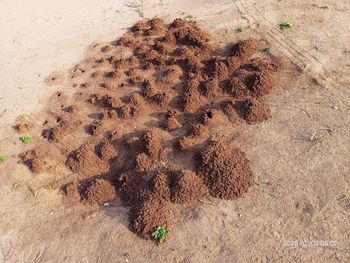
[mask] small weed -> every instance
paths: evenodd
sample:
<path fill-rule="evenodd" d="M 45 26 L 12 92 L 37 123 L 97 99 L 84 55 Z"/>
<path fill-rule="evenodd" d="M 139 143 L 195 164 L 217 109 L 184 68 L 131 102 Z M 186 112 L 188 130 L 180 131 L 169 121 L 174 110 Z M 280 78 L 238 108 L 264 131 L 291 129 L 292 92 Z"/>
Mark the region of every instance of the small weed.
<path fill-rule="evenodd" d="M 0 155 L 0 164 L 6 161 L 6 156 L 4 155 Z"/>
<path fill-rule="evenodd" d="M 242 27 L 238 27 L 237 29 L 236 27 L 236 32 L 239 33 L 243 32 L 243 28 Z"/>
<path fill-rule="evenodd" d="M 25 135 L 21 137 L 20 136 L 20 141 L 21 139 L 22 143 L 27 144 L 31 142 L 32 138 L 30 135 Z"/>
<path fill-rule="evenodd" d="M 126 251 L 128 252 L 124 252 L 123 254 L 125 261 L 125 262 L 129 262 L 129 259 L 131 256 L 130 252 Z"/>
<path fill-rule="evenodd" d="M 267 48 L 263 48 L 262 51 L 268 53 L 270 53 L 272 51 L 271 47 L 265 47 Z"/>
<path fill-rule="evenodd" d="M 194 17 L 190 14 L 189 14 L 185 16 L 185 19 L 192 19 Z"/>
<path fill-rule="evenodd" d="M 283 22 L 279 24 L 279 28 L 282 30 L 286 29 L 291 28 L 291 24 L 287 22 Z"/>
<path fill-rule="evenodd" d="M 323 9 L 328 9 L 328 6 L 321 6 L 318 8 Z"/>
<path fill-rule="evenodd" d="M 151 235 L 153 239 L 159 241 L 157 242 L 162 243 L 166 237 L 168 233 L 168 230 L 164 227 L 158 226 L 152 233 Z"/>

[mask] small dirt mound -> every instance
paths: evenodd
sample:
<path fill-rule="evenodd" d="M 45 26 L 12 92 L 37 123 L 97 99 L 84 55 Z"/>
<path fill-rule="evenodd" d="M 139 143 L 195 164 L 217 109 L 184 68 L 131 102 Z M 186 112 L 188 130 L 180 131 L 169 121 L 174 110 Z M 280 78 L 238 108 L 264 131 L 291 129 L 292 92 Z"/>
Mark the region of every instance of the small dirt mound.
<path fill-rule="evenodd" d="M 237 57 L 241 59 L 245 59 L 251 57 L 258 49 L 258 44 L 256 40 L 251 38 L 250 39 L 244 40 L 237 43 L 232 47 L 231 52 L 232 56 L 233 56 Z"/>
<path fill-rule="evenodd" d="M 143 202 L 134 206 L 130 210 L 129 215 L 130 225 L 131 229 L 140 236 L 147 239 L 151 239 L 151 234 L 158 226 L 167 227 L 170 225 L 170 206 L 169 202 L 165 201 L 164 199 L 151 197 Z"/>
<path fill-rule="evenodd" d="M 98 204 L 102 204 L 106 202 L 110 201 L 116 198 L 117 195 L 115 187 L 109 182 L 103 179 L 97 179 L 90 182 L 83 193 L 82 194 L 84 202 L 86 202 L 91 205 Z"/>
<path fill-rule="evenodd" d="M 195 201 L 202 196 L 208 191 L 205 185 L 200 177 L 199 177 L 193 172 L 189 170 L 184 170 L 175 174 L 174 178 L 174 182 L 172 188 L 172 192 L 171 201 L 174 203 L 183 204 L 190 203 Z"/>
<path fill-rule="evenodd" d="M 154 161 L 158 159 L 162 149 L 163 149 L 162 142 L 162 138 L 161 131 L 158 129 L 151 129 L 144 134 L 143 138 L 145 145 L 146 152 L 150 157 L 152 161 Z"/>
<path fill-rule="evenodd" d="M 153 196 L 163 199 L 167 201 L 170 201 L 171 193 L 171 179 L 168 174 L 161 172 L 158 171 L 153 177 L 150 181 L 150 189 L 151 191 Z"/>
<path fill-rule="evenodd" d="M 59 122 L 57 126 L 51 129 L 49 137 L 49 140 L 54 142 L 58 142 L 63 139 L 64 139 L 65 136 L 72 133 L 81 125 L 81 121 L 72 119 L 71 117 L 59 117 L 58 119 L 58 123 Z"/>
<path fill-rule="evenodd" d="M 85 177 L 87 177 L 95 175 L 99 175 L 105 173 L 109 171 L 109 167 L 108 162 L 101 159 L 99 157 L 96 153 L 95 149 L 97 144 L 96 140 L 90 140 L 82 145 L 76 150 L 71 153 L 68 158 L 66 162 L 66 166 L 70 168 L 73 171 Z M 102 156 L 100 152 L 101 158 Z"/>
<path fill-rule="evenodd" d="M 38 173 L 43 171 L 46 163 L 45 162 L 43 154 L 42 154 L 38 151 L 34 150 L 30 150 L 28 151 L 23 153 L 19 156 L 22 162 L 26 165 L 27 165 L 30 170 L 34 173 Z"/>
<path fill-rule="evenodd" d="M 128 206 L 134 205 L 143 201 L 150 193 L 146 179 L 144 178 L 145 172 L 140 172 L 131 170 L 120 174 L 118 180 L 117 184 L 118 188 L 118 194 L 121 198 L 124 204 Z"/>
<path fill-rule="evenodd" d="M 177 119 L 176 116 L 178 116 L 178 112 L 175 110 L 169 110 L 166 115 L 166 119 L 164 125 L 163 125 L 165 129 L 170 131 L 181 128 L 182 125 L 181 124 Z"/>
<path fill-rule="evenodd" d="M 209 137 L 209 132 L 207 127 L 202 124 L 198 123 L 198 124 L 192 126 L 189 130 L 185 136 L 181 137 L 178 141 L 178 148 L 181 150 L 189 150 L 191 149 L 205 140 Z"/>
<path fill-rule="evenodd" d="M 31 123 L 27 123 L 23 122 L 22 123 L 18 123 L 15 127 L 15 128 L 18 132 L 19 133 L 23 133 L 27 132 L 31 129 L 33 125 Z"/>
<path fill-rule="evenodd" d="M 270 109 L 264 101 L 259 99 L 248 99 L 243 102 L 242 101 L 242 106 L 241 108 L 243 112 L 244 119 L 250 124 L 254 123 L 261 122 L 269 118 L 271 115 Z"/>
<path fill-rule="evenodd" d="M 253 183 L 254 178 L 251 169 L 250 171 L 249 161 L 246 156 L 245 153 L 238 149 L 228 147 L 227 144 L 217 142 L 212 143 L 200 152 L 197 171 L 201 178 L 203 179 L 209 190 L 210 195 L 218 198 L 227 199 L 234 199 L 241 196 L 248 191 L 249 188 Z"/>

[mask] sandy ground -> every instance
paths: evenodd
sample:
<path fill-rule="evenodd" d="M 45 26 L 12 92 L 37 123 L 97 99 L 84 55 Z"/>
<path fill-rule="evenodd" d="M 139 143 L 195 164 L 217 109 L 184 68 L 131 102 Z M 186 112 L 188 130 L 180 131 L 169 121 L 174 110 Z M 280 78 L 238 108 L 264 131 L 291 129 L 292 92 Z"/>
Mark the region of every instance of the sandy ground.
<path fill-rule="evenodd" d="M 46 1 L 0 0 L 0 34 L 2 38 L 0 45 L 0 152 L 8 157 L 0 167 L 1 180 L 0 185 L 0 243 L 1 247 L 0 262 L 350 262 L 350 164 L 350 91 L 349 87 L 350 49 L 350 3 L 346 1 L 271 1 L 206 1 L 144 1 L 143 15 L 137 1 Z M 271 119 L 246 131 L 246 136 L 254 136 L 246 142 L 237 142 L 248 154 L 258 182 L 245 197 L 236 201 L 224 201 L 214 200 L 212 204 L 202 203 L 189 207 L 175 217 L 176 230 L 165 244 L 158 246 L 151 242 L 140 239 L 128 230 L 127 209 L 116 205 L 89 213 L 66 207 L 58 190 L 46 186 L 59 178 L 49 174 L 32 175 L 26 167 L 17 163 L 17 154 L 31 147 L 22 145 L 12 127 L 17 116 L 25 113 L 40 124 L 40 114 L 50 95 L 61 87 L 45 85 L 45 78 L 53 72 L 64 72 L 82 59 L 89 45 L 114 39 L 142 15 L 149 18 L 157 15 L 169 21 L 190 14 L 208 31 L 224 43 L 253 36 L 272 48 L 272 56 L 278 56 L 285 65 L 279 89 L 269 99 L 273 114 Z M 286 31 L 279 30 L 278 25 L 282 20 L 292 23 L 292 28 Z M 241 34 L 234 33 L 239 26 L 245 28 Z"/>

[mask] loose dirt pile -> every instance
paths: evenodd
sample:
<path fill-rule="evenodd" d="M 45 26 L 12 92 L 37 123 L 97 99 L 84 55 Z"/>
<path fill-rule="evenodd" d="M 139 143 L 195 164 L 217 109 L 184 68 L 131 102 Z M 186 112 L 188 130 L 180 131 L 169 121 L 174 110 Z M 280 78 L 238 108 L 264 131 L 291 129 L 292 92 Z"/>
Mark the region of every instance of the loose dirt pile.
<path fill-rule="evenodd" d="M 151 238 L 151 232 L 159 226 L 169 228 L 171 224 L 169 220 L 172 206 L 192 203 L 207 194 L 224 199 L 235 199 L 245 194 L 253 183 L 253 176 L 245 153 L 229 144 L 224 137 L 220 142 L 212 141 L 213 134 L 228 127 L 238 127 L 244 129 L 244 125 L 263 121 L 270 116 L 270 110 L 263 98 L 275 88 L 277 65 L 271 61 L 255 55 L 260 45 L 252 38 L 221 49 L 210 40 L 210 36 L 202 31 L 195 22 L 178 19 L 165 26 L 160 18 L 136 23 L 130 30 L 116 41 L 102 47 L 94 45 L 95 54 L 72 69 L 68 82 L 70 86 L 53 97 L 49 106 L 51 115 L 44 124 L 43 142 L 34 149 L 22 155 L 22 159 L 34 172 L 38 172 L 47 158 L 61 160 L 54 155 L 48 156 L 40 154 L 40 148 L 56 146 L 58 155 L 66 157 L 65 165 L 76 174 L 63 188 L 70 202 L 81 202 L 88 205 L 103 204 L 119 197 L 125 206 L 130 206 L 130 228 L 144 238 Z"/>

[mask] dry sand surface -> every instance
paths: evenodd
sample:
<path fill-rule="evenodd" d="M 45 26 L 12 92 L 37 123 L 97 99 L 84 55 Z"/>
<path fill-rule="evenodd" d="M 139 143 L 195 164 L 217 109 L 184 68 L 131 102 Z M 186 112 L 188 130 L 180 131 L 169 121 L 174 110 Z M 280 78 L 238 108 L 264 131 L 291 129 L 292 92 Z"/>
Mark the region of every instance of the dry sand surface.
<path fill-rule="evenodd" d="M 0 164 L 0 230 L 0 262 L 350 262 L 350 257 L 350 88 L 350 3 L 346 1 L 291 1 L 287 0 L 245 1 L 166 1 L 46 1 L 0 0 L 0 137 L 0 155 L 6 155 L 6 160 Z M 163 57 L 122 40 L 123 45 L 129 45 L 141 54 L 136 60 L 127 58 L 130 54 L 113 44 L 139 20 L 160 17 L 167 23 L 190 15 L 211 38 L 213 46 L 207 46 L 206 35 L 195 30 L 196 38 L 179 38 L 172 44 L 172 37 L 156 45 Z M 215 69 L 199 75 L 197 57 L 213 59 L 212 50 L 249 38 L 257 39 L 255 56 L 264 58 L 266 63 L 254 62 L 239 70 L 228 67 L 229 83 L 223 72 Z M 221 85 L 234 86 L 247 71 L 261 77 L 277 73 L 277 86 L 265 91 L 254 84 L 249 94 L 226 91 L 220 94 Z M 175 88 L 165 92 L 153 93 L 155 87 L 181 79 L 181 73 L 204 83 L 201 94 L 194 98 L 187 81 L 184 90 Z M 129 91 L 124 84 L 134 92 L 140 87 L 144 88 L 142 95 L 119 101 L 108 92 L 103 94 L 95 90 L 103 82 L 105 91 L 112 84 Z M 147 239 L 153 226 L 148 219 L 149 214 L 157 224 L 169 224 L 170 232 L 164 243 L 159 245 Z M 166 52 L 185 42 L 200 47 L 193 59 L 185 49 L 168 61 Z M 162 135 L 177 146 L 170 151 L 196 149 L 200 153 L 191 162 L 192 152 L 175 154 L 163 153 Z M 231 66 L 239 62 L 229 56 L 242 56 L 230 49 L 215 62 L 219 70 L 223 60 Z M 145 32 L 147 41 L 153 44 L 153 35 L 164 34 L 157 21 Z M 184 107 L 179 107 L 176 99 L 169 102 L 177 111 L 169 110 L 162 105 L 177 92 L 185 99 Z M 139 188 L 142 183 L 130 179 L 133 173 L 141 174 L 152 182 L 145 188 Z M 226 182 L 238 182 L 239 188 L 211 179 L 218 169 Z M 34 127 L 20 134 L 14 127 L 25 120 Z M 147 73 L 132 70 L 134 63 L 146 64 Z M 28 134 L 34 138 L 29 144 L 23 144 L 18 137 Z M 145 189 L 163 195 L 143 198 Z M 119 129 L 105 140 L 100 136 L 113 128 Z M 291 22 L 291 28 L 282 30 L 278 26 L 283 21 Z M 163 172 L 147 173 L 151 163 Z M 203 144 L 208 138 L 225 144 Z M 119 165 L 134 167 L 129 171 L 119 171 Z M 90 158 L 91 146 L 100 159 Z M 159 79 L 150 85 L 144 77 Z M 96 63 L 95 58 L 116 56 Z M 125 79 L 119 78 L 120 69 L 126 71 Z M 268 75 L 262 73 L 262 67 L 270 68 Z M 119 135 L 127 136 L 125 146 Z M 228 93 L 234 100 L 226 104 Z M 153 126 L 161 129 L 143 132 Z M 92 114 L 99 109 L 103 108 L 100 115 Z M 260 51 L 270 46 L 271 52 Z M 230 105 L 240 113 L 236 116 Z M 279 64 L 277 71 L 271 63 Z M 164 172 L 165 168 L 178 172 Z M 122 92 L 113 95 L 130 95 Z"/>

